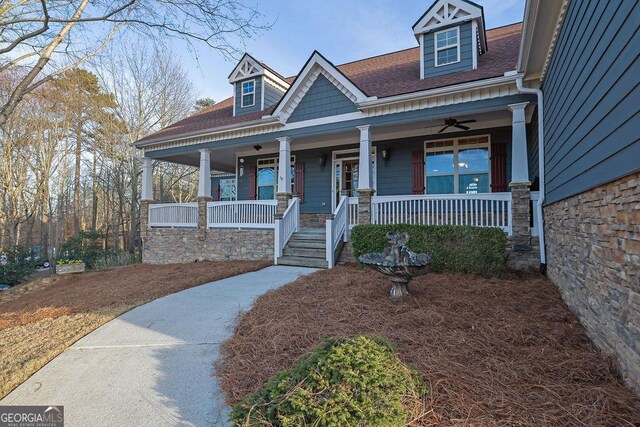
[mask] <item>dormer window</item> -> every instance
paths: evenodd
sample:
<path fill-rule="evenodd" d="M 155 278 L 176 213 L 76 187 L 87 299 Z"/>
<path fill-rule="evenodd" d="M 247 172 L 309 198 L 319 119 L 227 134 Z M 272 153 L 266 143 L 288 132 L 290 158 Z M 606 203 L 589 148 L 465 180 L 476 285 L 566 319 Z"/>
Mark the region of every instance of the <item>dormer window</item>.
<path fill-rule="evenodd" d="M 255 80 L 251 80 L 242 82 L 242 90 L 241 103 L 241 107 L 249 107 L 255 105 Z"/>
<path fill-rule="evenodd" d="M 453 28 L 441 31 L 435 33 L 435 65 L 436 67 L 460 62 L 460 27 Z"/>

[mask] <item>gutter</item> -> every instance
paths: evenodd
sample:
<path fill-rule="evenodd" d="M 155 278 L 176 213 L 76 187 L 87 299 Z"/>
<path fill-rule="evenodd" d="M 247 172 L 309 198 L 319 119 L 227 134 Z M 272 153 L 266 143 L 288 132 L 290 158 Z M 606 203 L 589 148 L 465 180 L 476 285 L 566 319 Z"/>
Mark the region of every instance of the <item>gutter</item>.
<path fill-rule="evenodd" d="M 367 100 L 357 103 L 357 107 L 365 109 L 388 105 L 393 103 L 416 100 L 433 96 L 444 95 L 477 88 L 485 88 L 502 84 L 514 82 L 517 78 L 522 78 L 524 74 L 509 74 L 502 76 L 453 85 L 404 94 L 392 96 L 371 100 Z"/>
<path fill-rule="evenodd" d="M 187 138 L 201 137 L 208 136 L 231 130 L 241 130 L 264 126 L 265 125 L 280 123 L 279 118 L 272 116 L 263 116 L 262 118 L 250 121 L 226 125 L 188 133 L 184 133 L 157 138 L 133 143 L 134 146 L 138 148 L 160 143 L 163 143 L 180 140 Z"/>
<path fill-rule="evenodd" d="M 539 173 L 539 198 L 536 205 L 538 216 L 539 241 L 540 245 L 540 271 L 544 274 L 546 270 L 546 253 L 545 244 L 544 225 L 543 210 L 542 208 L 545 197 L 545 180 L 544 157 L 544 115 L 543 94 L 540 89 L 526 88 L 523 85 L 523 79 L 519 76 L 516 80 L 516 87 L 520 93 L 529 94 L 533 94 L 537 96 L 538 110 L 538 151 Z"/>

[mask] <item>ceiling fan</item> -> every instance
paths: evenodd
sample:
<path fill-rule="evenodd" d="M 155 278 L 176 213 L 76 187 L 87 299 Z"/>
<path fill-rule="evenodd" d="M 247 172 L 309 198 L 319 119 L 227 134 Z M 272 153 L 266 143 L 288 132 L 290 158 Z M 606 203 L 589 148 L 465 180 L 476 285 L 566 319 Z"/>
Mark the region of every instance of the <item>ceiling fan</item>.
<path fill-rule="evenodd" d="M 443 132 L 450 127 L 453 127 L 464 130 L 468 130 L 471 129 L 467 126 L 464 126 L 464 124 L 477 122 L 475 121 L 477 120 L 473 119 L 460 121 L 454 118 L 449 118 L 444 120 L 444 126 L 441 130 L 437 132 L 438 134 Z"/>

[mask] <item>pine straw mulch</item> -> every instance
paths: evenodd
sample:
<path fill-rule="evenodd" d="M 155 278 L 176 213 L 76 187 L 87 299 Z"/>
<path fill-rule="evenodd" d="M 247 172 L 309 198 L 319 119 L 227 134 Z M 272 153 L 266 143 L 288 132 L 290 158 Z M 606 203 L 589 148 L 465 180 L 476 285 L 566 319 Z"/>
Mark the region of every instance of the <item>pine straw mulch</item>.
<path fill-rule="evenodd" d="M 574 315 L 564 303 L 557 289 L 546 278 L 537 275 L 491 279 L 465 275 L 431 274 L 415 279 L 410 286 L 413 296 L 408 300 L 394 304 L 388 299 L 389 281 L 379 274 L 356 266 L 342 266 L 329 271 L 318 272 L 261 296 L 251 310 L 241 315 L 233 337 L 223 344 L 215 374 L 221 382 L 228 404 L 234 404 L 248 393 L 258 391 L 275 372 L 290 368 L 299 357 L 311 350 L 327 337 L 351 337 L 363 334 L 386 338 L 396 344 L 399 357 L 405 362 L 418 367 L 433 390 L 425 399 L 422 418 L 411 425 L 422 426 L 468 425 L 473 426 L 623 426 L 640 425 L 640 401 L 622 382 L 612 361 L 596 349 Z"/>
<path fill-rule="evenodd" d="M 32 374 L 83 336 L 110 320 L 141 304 L 166 295 L 195 286 L 263 268 L 271 264 L 265 262 L 229 261 L 225 262 L 199 262 L 187 264 L 152 265 L 140 264 L 109 270 L 72 275 L 41 278 L 35 282 L 5 292 L 20 292 L 0 302 L 0 399 Z"/>

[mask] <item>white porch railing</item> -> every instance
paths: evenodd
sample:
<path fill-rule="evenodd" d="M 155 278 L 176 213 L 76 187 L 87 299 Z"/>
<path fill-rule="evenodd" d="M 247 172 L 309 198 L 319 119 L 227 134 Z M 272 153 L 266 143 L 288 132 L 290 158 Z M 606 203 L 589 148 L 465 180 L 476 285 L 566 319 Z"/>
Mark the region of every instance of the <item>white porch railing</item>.
<path fill-rule="evenodd" d="M 331 218 L 326 221 L 326 257 L 328 268 L 332 268 L 335 264 L 335 252 L 340 242 L 342 241 L 346 242 L 348 237 L 348 229 L 349 219 L 348 215 L 349 211 L 349 198 L 343 195 L 338 205 Z"/>
<path fill-rule="evenodd" d="M 535 237 L 539 236 L 538 223 L 538 218 L 537 203 L 539 199 L 539 191 L 532 191 L 530 194 L 530 198 L 533 203 L 532 206 L 532 215 L 533 225 L 531 229 L 531 235 Z"/>
<path fill-rule="evenodd" d="M 149 212 L 148 225 L 150 227 L 198 227 L 198 203 L 163 203 L 161 204 L 149 204 Z"/>
<path fill-rule="evenodd" d="M 283 251 L 288 241 L 294 232 L 299 231 L 300 213 L 300 202 L 299 198 L 294 198 L 289 201 L 289 204 L 281 219 L 275 219 L 274 230 L 274 263 L 277 265 L 278 258 L 283 255 Z"/>
<path fill-rule="evenodd" d="M 252 200 L 248 201 L 209 202 L 207 202 L 207 223 L 209 228 L 274 228 L 277 200 Z"/>
<path fill-rule="evenodd" d="M 372 201 L 372 224 L 394 224 L 401 223 L 431 225 L 466 225 L 486 227 L 498 227 L 511 235 L 512 214 L 511 209 L 512 198 L 510 193 L 482 193 L 478 194 L 409 195 L 405 196 L 373 196 Z"/>
<path fill-rule="evenodd" d="M 358 224 L 358 197 L 348 197 L 348 219 L 349 229 Z"/>

